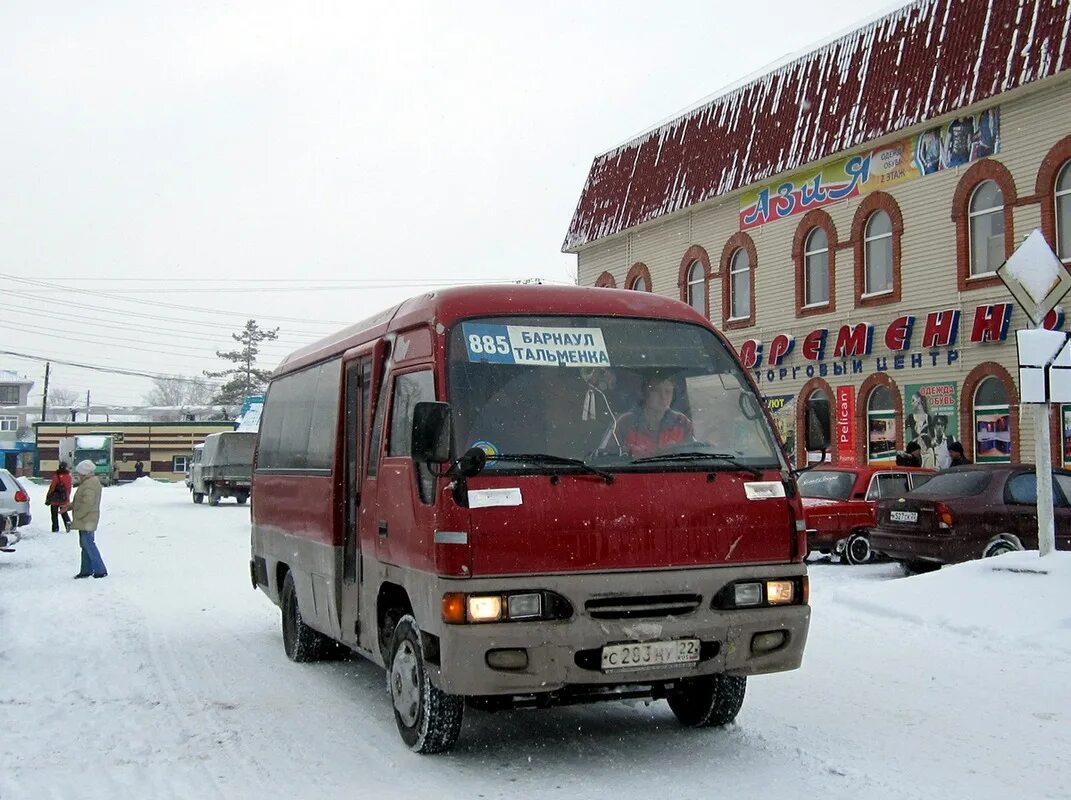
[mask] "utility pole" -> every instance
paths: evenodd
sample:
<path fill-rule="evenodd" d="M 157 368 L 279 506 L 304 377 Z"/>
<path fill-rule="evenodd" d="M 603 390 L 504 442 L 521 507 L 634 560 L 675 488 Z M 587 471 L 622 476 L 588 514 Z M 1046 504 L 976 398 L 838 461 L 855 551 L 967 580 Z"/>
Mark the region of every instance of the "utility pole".
<path fill-rule="evenodd" d="M 89 422 L 90 408 L 90 390 L 87 389 L 86 404 L 86 422 Z"/>
<path fill-rule="evenodd" d="M 42 401 L 41 423 L 46 422 L 47 405 L 48 391 L 50 375 L 50 362 L 46 362 L 46 365 L 44 381 L 44 387 Z"/>

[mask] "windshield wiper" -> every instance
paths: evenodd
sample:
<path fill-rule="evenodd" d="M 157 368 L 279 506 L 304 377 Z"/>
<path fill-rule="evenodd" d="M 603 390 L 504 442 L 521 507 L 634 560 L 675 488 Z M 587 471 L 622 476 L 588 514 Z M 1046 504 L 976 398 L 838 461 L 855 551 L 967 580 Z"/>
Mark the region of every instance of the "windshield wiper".
<path fill-rule="evenodd" d="M 582 471 L 602 477 L 609 484 L 614 482 L 614 476 L 610 473 L 592 466 L 580 459 L 541 453 L 533 453 L 531 454 L 499 454 L 489 455 L 487 459 L 489 462 L 494 460 L 516 463 L 529 463 L 556 464 L 579 467 Z"/>
<path fill-rule="evenodd" d="M 762 473 L 758 468 L 741 463 L 732 454 L 724 453 L 709 453 L 697 451 L 687 451 L 678 453 L 668 453 L 634 459 L 631 463 L 635 464 L 674 461 L 679 460 L 684 461 L 717 460 L 722 461 L 740 470 L 745 471 L 757 478 L 761 477 Z"/>

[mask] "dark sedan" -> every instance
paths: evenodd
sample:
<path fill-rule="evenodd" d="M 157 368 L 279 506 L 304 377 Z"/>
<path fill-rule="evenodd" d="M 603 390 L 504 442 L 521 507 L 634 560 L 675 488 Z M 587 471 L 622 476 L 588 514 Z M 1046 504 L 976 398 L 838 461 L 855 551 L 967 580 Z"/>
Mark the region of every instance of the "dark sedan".
<path fill-rule="evenodd" d="M 895 500 L 880 501 L 878 508 L 876 529 L 871 532 L 871 545 L 874 550 L 903 563 L 909 571 L 921 571 L 1010 551 L 1038 548 L 1036 504 L 1037 484 L 1034 466 L 1029 464 L 999 464 L 956 467 L 937 474 L 922 486 Z M 1054 515 L 1057 549 L 1071 551 L 1071 471 L 1053 470 Z"/>

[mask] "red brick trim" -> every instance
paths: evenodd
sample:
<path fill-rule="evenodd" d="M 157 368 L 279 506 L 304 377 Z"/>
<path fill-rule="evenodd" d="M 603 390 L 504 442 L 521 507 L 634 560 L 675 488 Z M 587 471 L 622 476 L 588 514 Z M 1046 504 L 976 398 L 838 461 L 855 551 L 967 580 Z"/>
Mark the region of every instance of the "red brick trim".
<path fill-rule="evenodd" d="M 641 278 L 645 280 L 647 291 L 653 291 L 653 286 L 649 269 L 643 262 L 636 262 L 629 270 L 625 279 L 624 288 L 629 289 L 634 289 L 637 281 Z"/>
<path fill-rule="evenodd" d="M 1019 411 L 1018 391 L 1010 373 L 1000 364 L 993 362 L 985 362 L 975 367 L 967 376 L 961 389 L 959 438 L 963 445 L 967 459 L 974 460 L 974 394 L 984 379 L 994 376 L 1003 383 L 1008 398 L 1010 416 L 1012 424 L 1011 455 L 1011 462 L 1020 463 L 1020 435 L 1019 427 L 1021 423 Z"/>
<path fill-rule="evenodd" d="M 710 316 L 710 281 L 713 276 L 709 256 L 706 250 L 698 245 L 691 245 L 682 258 L 679 270 L 678 285 L 682 302 L 688 303 L 688 273 L 693 263 L 699 261 L 703 268 L 704 280 L 703 284 L 704 300 L 704 314 L 709 320 Z"/>
<path fill-rule="evenodd" d="M 795 266 L 795 293 L 796 317 L 799 318 L 834 312 L 836 307 L 835 264 L 835 253 L 838 247 L 836 228 L 830 216 L 821 209 L 813 209 L 804 215 L 794 235 L 792 255 Z M 805 299 L 804 280 L 805 265 L 804 260 L 804 245 L 807 237 L 816 226 L 822 228 L 827 234 L 829 250 L 829 303 L 813 308 L 804 308 Z"/>
<path fill-rule="evenodd" d="M 741 231 L 730 237 L 723 249 L 720 262 L 720 269 L 722 280 L 722 329 L 731 330 L 746 328 L 754 325 L 756 304 L 755 285 L 755 276 L 758 263 L 757 250 L 750 235 Z M 731 261 L 736 252 L 742 249 L 747 254 L 750 266 L 749 273 L 750 295 L 750 315 L 745 318 L 730 320 L 731 310 Z"/>
<path fill-rule="evenodd" d="M 814 391 L 819 390 L 826 394 L 830 405 L 830 414 L 831 436 L 829 455 L 834 464 L 838 458 L 835 431 L 836 407 L 836 396 L 831 386 L 823 378 L 815 377 L 806 382 L 798 394 L 796 406 L 796 465 L 806 466 L 806 400 Z"/>
<path fill-rule="evenodd" d="M 1062 167 L 1071 160 L 1071 134 L 1056 143 L 1045 156 L 1039 168 L 1035 191 L 1037 199 L 1040 204 L 1041 220 L 1041 230 L 1046 239 L 1055 251 L 1056 242 L 1055 183 Z"/>
<path fill-rule="evenodd" d="M 953 198 L 951 218 L 956 227 L 957 263 L 957 275 L 959 292 L 1000 285 L 1000 280 L 997 276 L 970 279 L 970 258 L 969 203 L 974 190 L 986 180 L 993 180 L 1001 190 L 1004 203 L 1003 209 L 1005 233 L 1005 258 L 1011 254 L 1014 248 L 1013 208 L 1018 201 L 1014 180 L 1008 170 L 1002 163 L 991 158 L 986 158 L 977 162 L 964 173 L 958 184 Z"/>
<path fill-rule="evenodd" d="M 894 198 L 884 192 L 878 191 L 867 195 L 858 208 L 853 219 L 851 237 L 850 241 L 854 250 L 854 269 L 855 303 L 856 307 L 871 307 L 899 303 L 901 299 L 901 240 L 904 228 L 902 214 Z M 864 298 L 865 286 L 865 234 L 867 222 L 872 214 L 879 210 L 888 213 L 892 226 L 892 291 L 885 294 Z"/>
<path fill-rule="evenodd" d="M 904 446 L 903 403 L 902 393 L 896 383 L 887 373 L 877 372 L 869 376 L 858 389 L 856 399 L 856 458 L 859 465 L 867 465 L 868 453 L 868 403 L 870 394 L 879 386 L 887 388 L 892 394 L 894 401 L 894 411 L 897 429 L 897 436 L 896 447 L 902 450 Z"/>
<path fill-rule="evenodd" d="M 603 271 L 597 278 L 594 285 L 597 288 L 616 288 L 616 281 L 613 275 L 607 271 Z"/>

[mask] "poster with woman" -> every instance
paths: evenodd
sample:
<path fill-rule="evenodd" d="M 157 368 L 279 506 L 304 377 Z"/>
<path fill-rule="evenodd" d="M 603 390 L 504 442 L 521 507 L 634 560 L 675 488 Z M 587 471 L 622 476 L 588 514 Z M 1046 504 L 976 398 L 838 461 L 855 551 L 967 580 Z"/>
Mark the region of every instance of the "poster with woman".
<path fill-rule="evenodd" d="M 957 383 L 953 382 L 923 384 L 907 384 L 904 388 L 904 443 L 919 442 L 923 466 L 943 469 L 951 464 L 947 446 L 958 439 L 959 431 Z"/>

